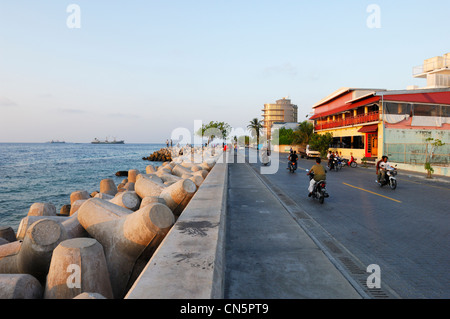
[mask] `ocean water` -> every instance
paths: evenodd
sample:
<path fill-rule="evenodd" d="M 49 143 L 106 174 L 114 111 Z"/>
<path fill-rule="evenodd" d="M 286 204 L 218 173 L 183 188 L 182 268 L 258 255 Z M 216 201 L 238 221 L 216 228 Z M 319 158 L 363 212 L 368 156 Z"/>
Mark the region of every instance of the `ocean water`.
<path fill-rule="evenodd" d="M 144 173 L 147 165 L 160 166 L 161 162 L 152 162 L 141 159 L 166 146 L 163 144 L 123 144 L 47 143 L 0 143 L 0 226 L 11 226 L 16 232 L 22 218 L 26 217 L 31 204 L 38 202 L 49 202 L 55 205 L 58 214 L 63 205 L 70 204 L 70 195 L 73 191 L 85 190 L 89 193 L 99 190 L 101 179 L 112 178 L 117 186 L 125 177 L 114 176 L 117 171 L 127 171 L 131 169 L 137 169 Z"/>

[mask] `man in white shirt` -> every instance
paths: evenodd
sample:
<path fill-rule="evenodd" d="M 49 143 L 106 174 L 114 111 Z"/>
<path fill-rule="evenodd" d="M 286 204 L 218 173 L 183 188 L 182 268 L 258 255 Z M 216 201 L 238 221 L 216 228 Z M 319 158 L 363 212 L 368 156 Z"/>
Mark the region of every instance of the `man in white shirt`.
<path fill-rule="evenodd" d="M 386 170 L 390 170 L 392 167 L 390 163 L 389 161 L 388 163 L 388 158 L 387 156 L 383 156 L 382 159 L 377 166 L 377 171 L 378 179 L 377 181 L 378 183 L 386 181 L 385 180 L 386 174 Z"/>

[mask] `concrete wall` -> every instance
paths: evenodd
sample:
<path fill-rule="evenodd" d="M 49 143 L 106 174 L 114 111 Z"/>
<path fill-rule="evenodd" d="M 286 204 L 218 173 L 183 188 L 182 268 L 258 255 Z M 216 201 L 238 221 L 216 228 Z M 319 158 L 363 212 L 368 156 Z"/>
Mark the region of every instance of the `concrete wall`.
<path fill-rule="evenodd" d="M 293 148 L 291 149 L 298 151 L 299 147 L 300 146 L 292 145 L 273 145 L 273 151 L 283 153 L 289 153 L 290 151 L 291 146 Z"/>
<path fill-rule="evenodd" d="M 223 298 L 223 288 L 225 223 L 228 168 L 227 164 L 217 163 L 209 174 L 152 257 L 143 271 L 125 297 L 127 299 L 200 299 Z"/>
<path fill-rule="evenodd" d="M 426 138 L 439 139 L 446 144 L 435 149 L 434 155 L 431 162 L 434 169 L 434 175 L 440 175 L 449 176 L 450 142 L 450 130 L 423 130 L 401 129 L 385 128 L 384 148 L 391 162 L 397 163 L 398 167 L 402 169 L 420 172 L 426 172 L 424 168 L 424 164 L 426 156 Z"/>

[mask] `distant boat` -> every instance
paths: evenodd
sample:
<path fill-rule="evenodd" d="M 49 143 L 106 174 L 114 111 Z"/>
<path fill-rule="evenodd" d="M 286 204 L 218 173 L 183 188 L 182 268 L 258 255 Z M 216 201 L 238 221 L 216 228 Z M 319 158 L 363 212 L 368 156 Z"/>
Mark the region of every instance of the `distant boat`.
<path fill-rule="evenodd" d="M 53 140 L 48 143 L 56 144 L 65 143 L 65 141 Z"/>
<path fill-rule="evenodd" d="M 124 144 L 124 140 L 116 140 L 114 137 L 114 140 L 110 141 L 107 139 L 106 139 L 102 141 L 96 138 L 90 143 L 95 144 Z"/>

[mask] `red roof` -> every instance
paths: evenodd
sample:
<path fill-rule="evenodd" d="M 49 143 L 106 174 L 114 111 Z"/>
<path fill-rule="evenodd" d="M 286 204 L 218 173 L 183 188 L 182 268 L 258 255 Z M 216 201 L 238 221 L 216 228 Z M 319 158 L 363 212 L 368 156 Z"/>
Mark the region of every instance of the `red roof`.
<path fill-rule="evenodd" d="M 418 93 L 413 92 L 405 94 L 399 94 L 389 95 L 389 93 L 384 95 L 383 99 L 389 101 L 415 102 L 421 103 L 440 104 L 445 104 L 450 105 L 450 91 L 446 91 L 442 92 Z"/>
<path fill-rule="evenodd" d="M 355 102 L 349 103 L 342 106 L 329 111 L 322 112 L 318 113 L 316 113 L 309 119 L 311 120 L 316 119 L 321 117 L 325 117 L 329 115 L 337 114 L 350 110 L 357 108 L 357 107 L 377 102 L 380 100 L 380 96 L 368 96 L 367 98 L 359 100 Z"/>

